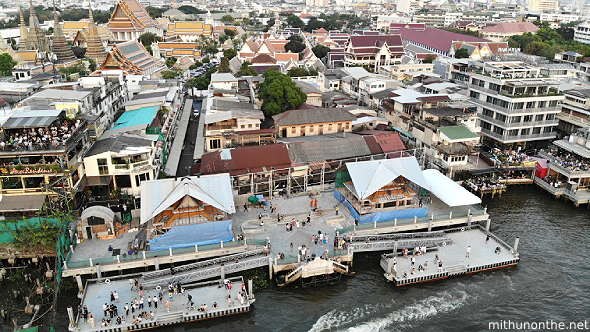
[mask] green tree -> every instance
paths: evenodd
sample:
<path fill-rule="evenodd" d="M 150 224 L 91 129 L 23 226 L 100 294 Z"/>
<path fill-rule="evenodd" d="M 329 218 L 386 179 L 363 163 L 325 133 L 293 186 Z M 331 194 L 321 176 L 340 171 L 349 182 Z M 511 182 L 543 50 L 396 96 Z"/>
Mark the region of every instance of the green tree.
<path fill-rule="evenodd" d="M 150 6 L 148 6 L 145 8 L 150 16 L 151 17 L 154 19 L 162 17 L 162 14 L 165 10 L 162 8 L 158 8 Z"/>
<path fill-rule="evenodd" d="M 173 68 L 175 69 L 162 71 L 162 78 L 167 79 L 175 79 L 181 77 L 182 73 L 182 71 L 176 68 Z"/>
<path fill-rule="evenodd" d="M 231 71 L 231 70 L 229 66 L 229 62 L 228 58 L 224 57 L 223 57 L 218 67 L 218 72 L 221 73 L 230 73 Z"/>
<path fill-rule="evenodd" d="M 287 110 L 296 108 L 298 107 L 307 100 L 307 95 L 292 81 L 290 77 L 277 71 L 276 69 L 269 69 L 264 74 L 265 81 L 260 84 L 259 95 L 259 99 L 263 100 L 262 109 L 267 116 L 270 116 L 281 113 Z"/>
<path fill-rule="evenodd" d="M 169 68 L 173 67 L 176 63 L 177 62 L 177 58 L 173 57 L 169 57 L 171 58 L 166 59 L 166 66 Z"/>
<path fill-rule="evenodd" d="M 11 55 L 7 53 L 4 53 L 0 55 L 0 75 L 3 76 L 10 76 L 12 75 L 12 71 L 14 68 L 18 63 L 12 59 Z"/>
<path fill-rule="evenodd" d="M 293 28 L 303 28 L 305 25 L 303 21 L 298 17 L 292 14 L 290 14 L 286 19 L 286 21 L 289 26 Z"/>
<path fill-rule="evenodd" d="M 547 44 L 542 42 L 534 42 L 530 44 L 522 51 L 528 54 L 537 55 L 542 56 L 544 49 L 549 47 L 551 46 Z"/>
<path fill-rule="evenodd" d="M 89 62 L 89 67 L 88 67 L 90 71 L 90 72 L 94 72 L 96 70 L 97 66 L 96 62 L 94 61 L 96 60 L 91 59 L 87 59 Z"/>
<path fill-rule="evenodd" d="M 77 58 L 80 59 L 85 57 L 86 49 L 87 48 L 84 48 L 76 46 L 73 46 L 71 47 L 72 51 Z"/>
<path fill-rule="evenodd" d="M 218 48 L 215 45 L 211 44 L 205 48 L 205 53 L 210 54 L 215 54 L 219 52 Z"/>
<path fill-rule="evenodd" d="M 458 50 L 457 50 L 455 54 L 455 58 L 460 59 L 465 58 L 469 58 L 469 53 L 467 49 L 466 48 L 462 48 Z"/>
<path fill-rule="evenodd" d="M 309 76 L 309 73 L 307 69 L 300 67 L 294 67 L 290 69 L 289 69 L 287 73 L 290 77 L 298 77 Z"/>
<path fill-rule="evenodd" d="M 303 40 L 300 36 L 296 35 L 292 35 L 294 36 L 289 37 L 289 42 L 284 46 L 285 50 L 290 51 L 294 53 L 298 53 L 302 52 L 305 48 L 305 43 L 304 45 Z"/>
<path fill-rule="evenodd" d="M 234 38 L 235 37 L 237 33 L 236 30 L 230 29 L 226 29 L 228 28 L 224 29 L 224 34 L 230 38 Z"/>
<path fill-rule="evenodd" d="M 253 68 L 251 67 L 249 62 L 245 61 L 247 62 L 242 63 L 241 68 L 237 71 L 235 75 L 236 77 L 249 76 L 258 76 L 258 72 Z"/>
<path fill-rule="evenodd" d="M 190 5 L 182 5 L 177 9 L 186 14 L 205 14 L 207 11 L 199 9 Z"/>
<path fill-rule="evenodd" d="M 433 54 L 430 54 L 426 56 L 422 61 L 423 64 L 429 64 L 433 63 L 434 60 L 436 60 L 437 56 Z"/>
<path fill-rule="evenodd" d="M 162 40 L 160 37 L 155 34 L 150 32 L 146 32 L 146 33 L 141 34 L 138 39 L 138 41 L 142 43 L 145 46 L 151 46 L 152 43 L 157 42 L 161 42 Z"/>
<path fill-rule="evenodd" d="M 319 45 L 314 46 L 312 49 L 313 52 L 317 58 L 322 59 L 330 52 L 330 48 L 326 46 L 317 44 Z"/>
<path fill-rule="evenodd" d="M 225 22 L 229 23 L 234 22 L 234 19 L 232 15 L 231 14 L 227 14 L 223 16 L 220 20 L 221 22 Z"/>
<path fill-rule="evenodd" d="M 228 58 L 226 59 L 230 60 L 236 56 L 237 56 L 237 50 L 233 48 L 223 50 L 224 58 Z"/>
<path fill-rule="evenodd" d="M 208 63 L 210 62 L 210 58 L 209 57 L 205 57 L 200 61 L 204 64 Z"/>
<path fill-rule="evenodd" d="M 205 77 L 196 77 L 188 80 L 187 81 L 185 85 L 186 87 L 191 88 L 195 87 L 199 90 L 207 90 L 211 80 Z"/>

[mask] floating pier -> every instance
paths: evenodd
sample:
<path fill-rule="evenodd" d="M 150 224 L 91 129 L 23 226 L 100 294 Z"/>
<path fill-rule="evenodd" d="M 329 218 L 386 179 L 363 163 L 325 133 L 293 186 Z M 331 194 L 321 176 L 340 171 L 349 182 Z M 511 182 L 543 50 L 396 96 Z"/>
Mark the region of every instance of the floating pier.
<path fill-rule="evenodd" d="M 94 328 L 79 315 L 75 317 L 71 308 L 67 309 L 70 316 L 70 331 L 86 332 L 95 331 L 113 332 L 128 331 L 139 331 L 153 329 L 163 326 L 199 321 L 249 312 L 251 304 L 255 301 L 252 291 L 252 279 L 248 280 L 246 295 L 242 300 L 238 300 L 238 293 L 242 291 L 243 277 L 227 278 L 233 285 L 230 291 L 223 286 L 223 278 L 218 280 L 199 283 L 188 283 L 181 285 L 186 291 L 182 294 L 173 294 L 172 299 L 168 298 L 168 284 L 167 280 L 158 283 L 143 284 L 144 280 L 141 275 L 128 275 L 114 277 L 110 279 L 104 278 L 88 280 L 82 298 L 81 306 L 87 306 L 95 321 Z M 138 290 L 130 290 L 130 279 L 138 280 L 138 285 L 144 285 L 144 308 L 132 313 L 131 308 L 127 316 L 124 308 L 126 303 L 130 303 L 141 297 Z M 102 318 L 106 318 L 103 311 L 104 303 L 117 305 L 118 316 L 125 316 L 127 322 L 119 325 L 115 323 L 117 316 L 113 316 L 111 326 L 101 327 Z M 153 313 L 153 319 L 144 319 L 138 323 L 133 323 L 132 318 L 135 314 L 136 318 L 142 312 Z M 158 297 L 161 292 L 163 296 L 163 302 L 158 302 L 157 309 L 153 304 L 149 307 L 147 297 Z M 113 290 L 118 293 L 119 302 L 110 302 L 110 294 Z M 194 309 L 190 310 L 188 294 L 190 294 L 194 303 Z M 198 310 L 202 304 L 207 304 L 207 311 L 203 312 Z M 227 300 L 231 295 L 231 305 Z M 170 308 L 166 305 L 170 300 Z M 217 308 L 212 307 L 217 302 Z"/>
<path fill-rule="evenodd" d="M 412 267 L 411 262 L 413 247 L 408 248 L 408 258 L 404 258 L 400 253 L 403 247 L 399 246 L 395 252 L 390 254 L 384 254 L 381 259 L 380 264 L 385 271 L 384 275 L 387 280 L 394 282 L 396 286 L 401 286 L 444 279 L 451 277 L 507 267 L 517 265 L 519 261 L 519 255 L 517 251 L 519 238 L 516 238 L 514 247 L 511 247 L 479 225 L 474 225 L 455 229 L 445 230 L 444 235 L 450 240 L 436 245 L 426 242 L 430 238 L 424 237 L 424 244 L 427 248 L 427 253 L 415 256 L 415 263 Z M 438 263 L 435 259 L 436 254 L 443 263 L 442 269 L 439 269 Z M 419 265 L 425 266 L 425 271 L 419 271 Z M 416 246 L 420 246 L 420 239 L 415 239 Z M 468 247 L 472 248 L 467 258 L 467 251 Z M 488 243 L 486 245 L 486 237 L 490 236 Z M 412 274 L 413 267 L 417 273 Z M 499 246 L 500 252 L 495 251 Z"/>

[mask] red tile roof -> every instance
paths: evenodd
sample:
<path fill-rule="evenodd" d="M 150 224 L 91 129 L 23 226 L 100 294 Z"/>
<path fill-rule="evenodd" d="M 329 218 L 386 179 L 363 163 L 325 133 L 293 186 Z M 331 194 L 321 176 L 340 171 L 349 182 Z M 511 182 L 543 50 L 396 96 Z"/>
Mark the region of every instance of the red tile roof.
<path fill-rule="evenodd" d="M 377 142 L 374 136 L 366 136 L 362 137 L 364 138 L 369 148 L 369 149 L 373 155 L 383 153 L 382 149 L 381 148 Z"/>
<path fill-rule="evenodd" d="M 253 64 L 276 64 L 277 60 L 271 56 L 267 54 L 260 54 L 256 56 L 250 61 Z"/>
<path fill-rule="evenodd" d="M 398 134 L 399 133 L 392 133 L 388 134 L 374 136 L 381 149 L 385 153 L 396 152 L 405 150 L 406 148 L 404 144 Z"/>
<path fill-rule="evenodd" d="M 221 155 L 220 151 L 209 153 L 202 156 L 201 163 L 201 173 L 206 174 L 212 174 L 228 172 L 233 175 L 243 174 L 247 174 L 249 169 L 252 172 L 261 170 L 265 167 L 268 171 L 271 167 L 278 169 L 290 167 L 291 163 L 286 145 L 283 143 L 278 144 L 240 147 L 231 150 L 231 159 L 227 160 L 221 160 Z"/>
<path fill-rule="evenodd" d="M 427 28 L 423 31 L 419 31 L 403 28 L 399 30 L 401 38 L 445 52 L 449 52 L 454 42 L 490 42 L 487 40 L 471 36 L 431 28 Z"/>
<path fill-rule="evenodd" d="M 530 22 L 503 22 L 492 26 L 487 26 L 480 31 L 483 33 L 487 32 L 504 33 L 516 33 L 521 34 L 527 32 L 533 33 L 540 29 L 534 24 Z"/>
<path fill-rule="evenodd" d="M 386 43 L 390 51 L 394 53 L 404 52 L 402 41 L 400 35 L 386 35 L 368 36 L 365 35 L 361 36 L 350 36 L 350 41 L 349 39 L 348 45 L 352 46 L 352 53 L 365 53 L 372 54 L 377 53 L 382 46 Z"/>

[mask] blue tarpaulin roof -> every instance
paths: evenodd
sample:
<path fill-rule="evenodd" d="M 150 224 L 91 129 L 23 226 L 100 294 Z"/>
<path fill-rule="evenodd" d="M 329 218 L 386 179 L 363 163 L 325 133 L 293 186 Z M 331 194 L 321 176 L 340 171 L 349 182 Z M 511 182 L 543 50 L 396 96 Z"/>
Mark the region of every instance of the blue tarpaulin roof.
<path fill-rule="evenodd" d="M 115 126 L 111 129 L 117 129 L 140 125 L 147 125 L 151 124 L 158 111 L 159 106 L 151 106 L 147 107 L 143 107 L 139 109 L 127 111 L 122 114 L 115 122 Z"/>
<path fill-rule="evenodd" d="M 204 245 L 218 243 L 222 241 L 226 242 L 233 240 L 232 220 L 218 221 L 198 224 L 173 227 L 170 231 L 159 237 L 150 241 L 150 251 L 164 250 L 171 248 L 173 249 L 189 247 L 196 245 Z"/>

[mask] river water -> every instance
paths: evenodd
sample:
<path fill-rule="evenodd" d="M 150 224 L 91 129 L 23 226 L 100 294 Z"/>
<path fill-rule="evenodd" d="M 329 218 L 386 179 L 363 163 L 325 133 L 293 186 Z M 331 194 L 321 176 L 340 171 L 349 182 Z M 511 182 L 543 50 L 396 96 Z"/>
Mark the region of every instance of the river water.
<path fill-rule="evenodd" d="M 256 302 L 251 313 L 237 316 L 158 329 L 163 332 L 198 331 L 434 331 L 487 331 L 489 323 L 503 320 L 535 322 L 550 320 L 567 323 L 587 320 L 590 328 L 590 213 L 585 206 L 576 208 L 570 203 L 554 200 L 531 186 L 519 187 L 513 186 L 501 197 L 483 199 L 492 220 L 492 231 L 508 243 L 513 244 L 515 236 L 520 236 L 520 264 L 515 267 L 413 286 L 398 287 L 386 282 L 379 264 L 379 253 L 355 254 L 353 270 L 357 274 L 353 277 L 343 277 L 342 282 L 334 286 L 306 289 L 291 287 L 283 289 L 271 288 L 256 292 Z M 78 303 L 75 292 L 63 292 L 58 311 L 57 331 L 67 331 L 67 316 L 65 307 L 73 302 Z"/>

